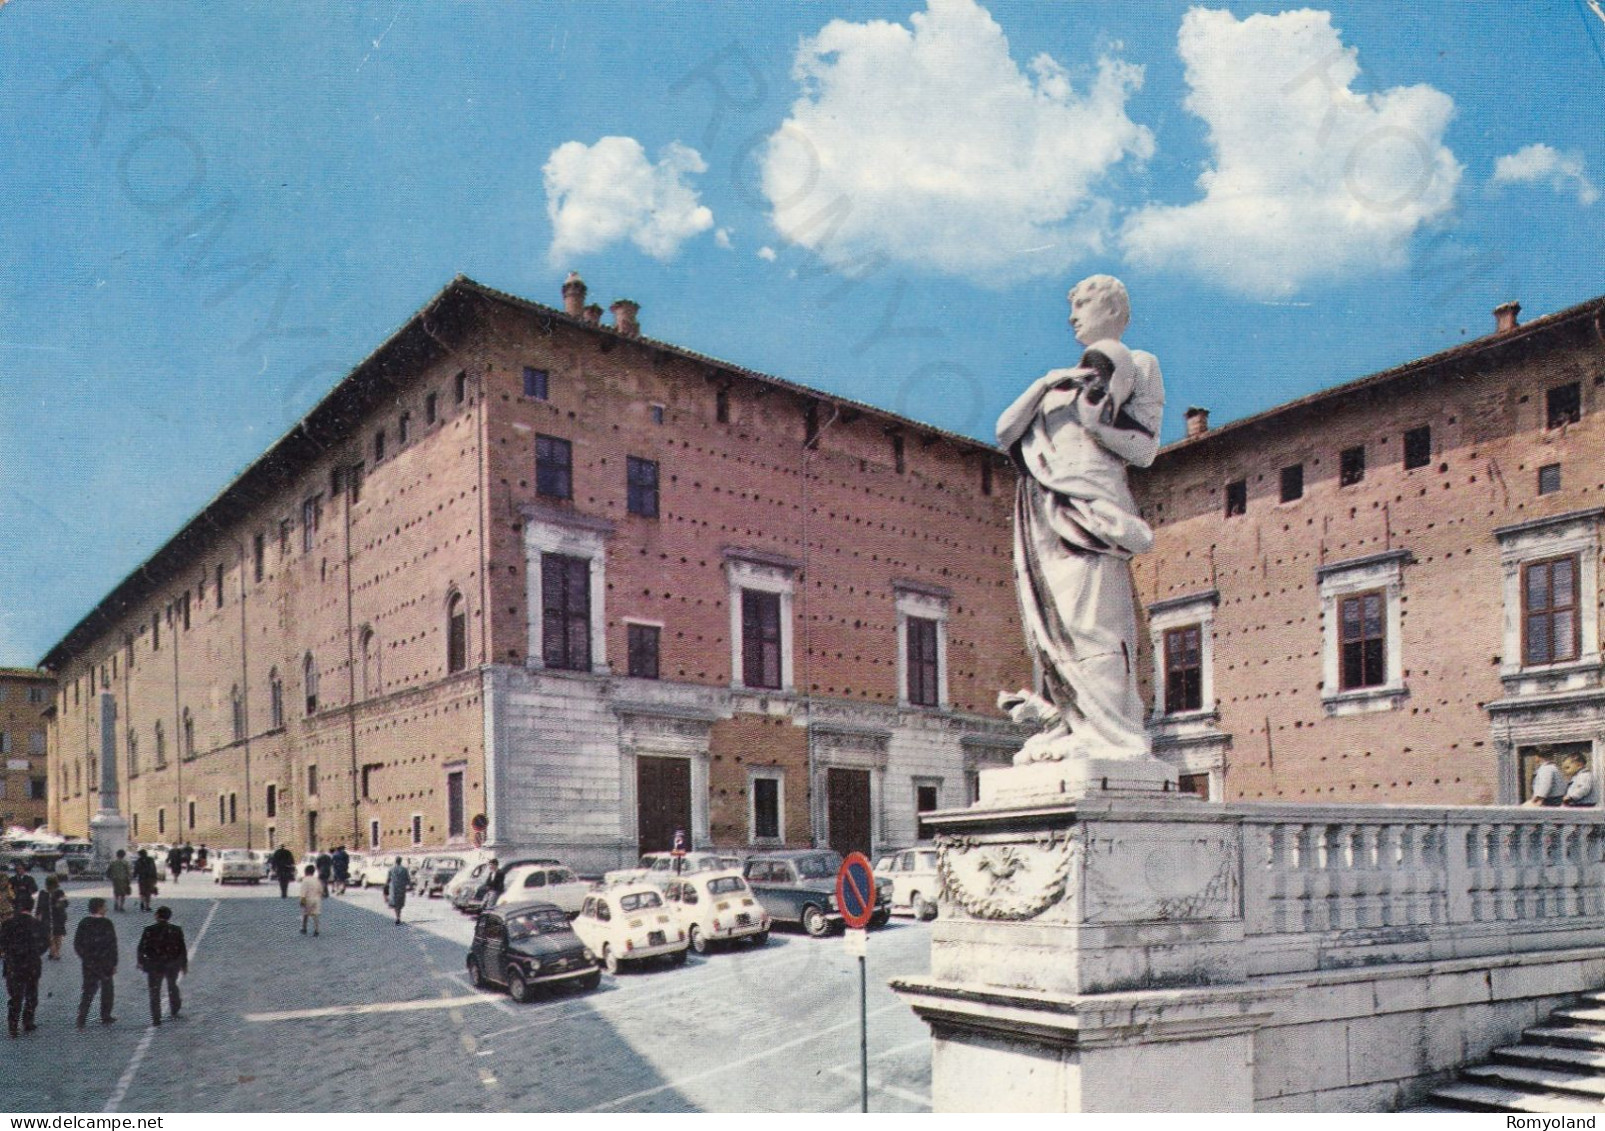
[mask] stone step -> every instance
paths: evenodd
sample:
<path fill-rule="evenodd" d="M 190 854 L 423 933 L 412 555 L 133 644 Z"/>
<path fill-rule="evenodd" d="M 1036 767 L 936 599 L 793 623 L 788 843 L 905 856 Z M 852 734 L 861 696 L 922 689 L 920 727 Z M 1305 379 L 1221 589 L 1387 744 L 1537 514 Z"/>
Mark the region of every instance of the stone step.
<path fill-rule="evenodd" d="M 1605 1078 L 1586 1071 L 1572 1071 L 1561 1068 L 1531 1067 L 1509 1064 L 1485 1064 L 1464 1069 L 1461 1076 L 1464 1081 L 1498 1087 L 1507 1087 L 1592 1098 L 1596 1105 L 1605 1097 Z"/>
<path fill-rule="evenodd" d="M 1576 1048 L 1594 1048 L 1605 1049 L 1605 1028 L 1598 1029 L 1585 1026 L 1562 1026 L 1556 1025 L 1535 1027 L 1524 1031 L 1523 1038 L 1525 1042 Z"/>
<path fill-rule="evenodd" d="M 1605 1027 L 1605 1008 L 1578 1007 L 1554 1011 L 1552 1019 L 1578 1025 L 1592 1025 Z"/>
<path fill-rule="evenodd" d="M 1432 1106 L 1416 1110 L 1441 1110 L 1444 1106 L 1457 1111 L 1504 1111 L 1543 1114 L 1576 1113 L 1600 1113 L 1600 1102 L 1571 1095 L 1549 1094 L 1468 1082 L 1458 1082 L 1437 1088 L 1430 1093 L 1428 1101 Z"/>
<path fill-rule="evenodd" d="M 1525 1044 L 1517 1046 L 1508 1046 L 1494 1050 L 1493 1059 L 1498 1063 L 1518 1064 L 1530 1067 L 1545 1067 L 1587 1072 L 1605 1072 L 1605 1046 L 1582 1048 L 1551 1044 Z"/>

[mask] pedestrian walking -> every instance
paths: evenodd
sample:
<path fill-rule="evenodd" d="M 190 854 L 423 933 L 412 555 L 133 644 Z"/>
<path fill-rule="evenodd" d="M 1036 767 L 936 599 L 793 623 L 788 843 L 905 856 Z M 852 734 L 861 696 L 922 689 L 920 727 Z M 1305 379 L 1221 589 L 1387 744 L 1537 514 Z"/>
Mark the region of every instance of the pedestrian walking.
<path fill-rule="evenodd" d="M 12 865 L 12 873 L 8 878 L 10 899 L 14 900 L 25 895 L 31 907 L 37 895 L 38 884 L 30 874 L 27 863 L 21 859 L 15 859 Z"/>
<path fill-rule="evenodd" d="M 19 1037 L 19 1021 L 22 1031 L 31 1032 L 37 1027 L 35 1021 L 38 999 L 38 987 L 42 971 L 42 957 L 48 948 L 48 934 L 44 924 L 32 914 L 32 902 L 26 895 L 14 898 L 12 915 L 0 924 L 0 957 L 3 961 L 8 1000 L 8 1026 L 10 1037 Z"/>
<path fill-rule="evenodd" d="M 112 1012 L 114 1005 L 114 977 L 119 955 L 115 926 L 106 916 L 106 899 L 92 897 L 87 903 L 88 915 L 80 921 L 74 936 L 74 949 L 80 958 L 82 967 L 82 988 L 76 1023 L 80 1029 L 85 1027 L 90 1007 L 98 992 L 100 1000 L 100 1018 L 102 1025 L 115 1022 Z"/>
<path fill-rule="evenodd" d="M 499 900 L 503 892 L 505 883 L 505 871 L 499 864 L 497 859 L 493 857 L 489 863 L 488 877 L 485 883 L 483 906 L 486 910 L 493 908 Z"/>
<path fill-rule="evenodd" d="M 312 927 L 312 936 L 317 937 L 319 932 L 322 902 L 324 895 L 324 882 L 318 875 L 314 865 L 308 864 L 300 885 L 299 898 L 302 914 L 301 933 L 306 934 L 309 919 Z"/>
<path fill-rule="evenodd" d="M 410 872 L 403 863 L 401 856 L 396 856 L 394 864 L 387 874 L 386 887 L 387 904 L 394 910 L 396 925 L 401 925 L 402 914 L 411 880 Z"/>
<path fill-rule="evenodd" d="M 182 847 L 176 845 L 169 849 L 166 859 L 166 863 L 174 884 L 178 882 L 184 867 L 184 855 Z"/>
<path fill-rule="evenodd" d="M 270 864 L 274 877 L 280 886 L 281 898 L 287 898 L 288 888 L 290 883 L 294 876 L 295 866 L 295 859 L 293 853 L 284 845 L 280 845 L 270 857 Z"/>
<path fill-rule="evenodd" d="M 329 887 L 333 874 L 333 865 L 332 856 L 326 852 L 320 852 L 315 859 L 315 868 L 322 887 L 322 892 L 326 897 L 329 893 Z"/>
<path fill-rule="evenodd" d="M 350 857 L 343 845 L 336 847 L 331 856 L 331 862 L 334 890 L 336 894 L 343 895 L 349 881 Z"/>
<path fill-rule="evenodd" d="M 143 847 L 138 852 L 133 868 L 133 876 L 139 892 L 140 910 L 151 911 L 151 899 L 157 892 L 159 875 L 156 862 Z"/>
<path fill-rule="evenodd" d="M 187 971 L 188 960 L 187 948 L 182 928 L 171 922 L 172 910 L 163 905 L 156 910 L 156 922 L 147 927 L 143 933 L 138 948 L 138 966 L 147 976 L 152 1024 L 159 1026 L 161 1022 L 161 989 L 163 981 L 167 984 L 170 1018 L 176 1018 L 180 1014 L 182 1003 L 179 985 L 179 976 Z"/>
<path fill-rule="evenodd" d="M 132 871 L 126 857 L 126 850 L 118 849 L 113 861 L 108 867 L 105 878 L 111 883 L 115 909 L 119 912 L 124 912 L 126 899 L 132 890 Z"/>
<path fill-rule="evenodd" d="M 182 845 L 181 860 L 184 870 L 189 871 L 193 870 L 194 852 L 194 847 L 187 841 Z"/>
<path fill-rule="evenodd" d="M 49 875 L 46 880 L 46 886 L 36 906 L 36 912 L 40 920 L 46 924 L 49 931 L 49 960 L 60 960 L 61 948 L 66 936 L 69 900 L 56 875 Z"/>
<path fill-rule="evenodd" d="M 207 870 L 208 864 L 209 853 L 207 845 L 203 843 L 196 852 L 195 861 L 195 866 L 197 870 Z"/>

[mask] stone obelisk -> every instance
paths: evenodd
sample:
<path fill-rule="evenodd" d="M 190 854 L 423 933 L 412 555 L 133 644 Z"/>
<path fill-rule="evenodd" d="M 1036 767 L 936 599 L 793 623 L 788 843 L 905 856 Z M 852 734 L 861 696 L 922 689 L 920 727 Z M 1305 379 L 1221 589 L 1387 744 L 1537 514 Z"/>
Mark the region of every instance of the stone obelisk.
<path fill-rule="evenodd" d="M 101 693 L 100 698 L 101 732 L 99 811 L 90 821 L 90 835 L 97 867 L 103 869 L 108 866 L 119 850 L 126 850 L 129 845 L 129 822 L 120 814 L 117 778 L 116 734 L 117 712 L 115 697 L 109 693 Z"/>

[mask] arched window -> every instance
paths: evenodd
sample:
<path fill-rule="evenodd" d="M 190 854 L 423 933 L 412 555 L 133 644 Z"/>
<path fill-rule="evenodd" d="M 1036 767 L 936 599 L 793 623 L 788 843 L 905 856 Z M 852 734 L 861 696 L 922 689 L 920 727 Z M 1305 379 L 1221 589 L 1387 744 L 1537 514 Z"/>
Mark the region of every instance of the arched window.
<path fill-rule="evenodd" d="M 270 682 L 270 724 L 273 729 L 284 728 L 284 712 L 283 681 L 276 666 L 270 670 L 269 678 Z"/>
<path fill-rule="evenodd" d="M 155 766 L 160 769 L 166 765 L 165 730 L 162 722 L 158 720 L 154 727 L 154 746 Z"/>
<path fill-rule="evenodd" d="M 244 701 L 239 687 L 236 683 L 230 690 L 233 740 L 237 742 L 242 741 L 246 735 L 246 718 Z"/>
<path fill-rule="evenodd" d="M 315 659 L 309 651 L 304 657 L 303 664 L 303 678 L 305 698 L 305 715 L 310 716 L 316 714 L 318 707 L 318 669 Z"/>
<path fill-rule="evenodd" d="M 361 690 L 364 698 L 377 694 L 380 689 L 379 658 L 375 631 L 369 626 L 363 626 L 360 637 L 361 665 Z"/>
<path fill-rule="evenodd" d="M 461 594 L 453 591 L 448 600 L 447 609 L 447 672 L 452 673 L 464 670 L 467 665 L 467 641 L 466 604 Z"/>
<path fill-rule="evenodd" d="M 188 759 L 195 757 L 194 725 L 193 718 L 189 708 L 185 707 L 182 712 L 181 721 L 181 758 Z"/>

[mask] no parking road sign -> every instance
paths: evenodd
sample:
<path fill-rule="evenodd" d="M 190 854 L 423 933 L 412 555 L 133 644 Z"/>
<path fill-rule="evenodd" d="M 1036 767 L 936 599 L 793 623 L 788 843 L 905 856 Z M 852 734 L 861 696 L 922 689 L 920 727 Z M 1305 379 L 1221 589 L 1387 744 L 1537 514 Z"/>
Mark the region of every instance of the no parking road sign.
<path fill-rule="evenodd" d="M 838 873 L 836 887 L 837 904 L 845 924 L 850 928 L 861 929 L 866 927 L 876 907 L 876 891 L 874 875 L 870 861 L 860 853 L 855 852 L 847 855 Z"/>

